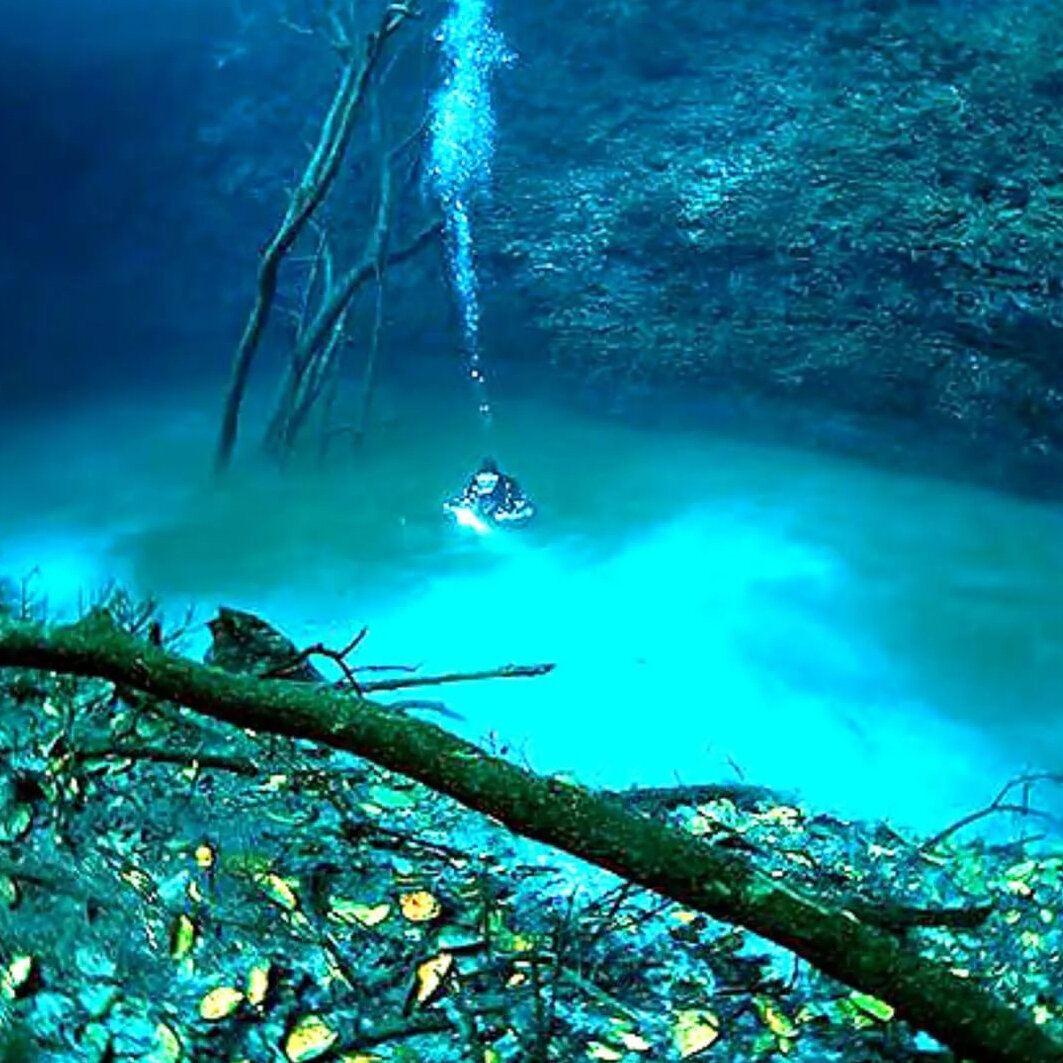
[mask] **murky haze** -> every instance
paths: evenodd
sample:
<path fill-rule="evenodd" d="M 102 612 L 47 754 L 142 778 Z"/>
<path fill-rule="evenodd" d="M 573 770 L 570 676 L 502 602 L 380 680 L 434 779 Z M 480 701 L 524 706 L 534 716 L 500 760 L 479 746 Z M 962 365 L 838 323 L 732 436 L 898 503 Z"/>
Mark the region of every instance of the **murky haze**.
<path fill-rule="evenodd" d="M 426 671 L 476 669 L 511 662 L 557 661 L 550 677 L 446 688 L 445 698 L 475 740 L 493 731 L 538 770 L 569 770 L 588 782 L 619 785 L 738 779 L 798 790 L 816 804 L 930 828 L 988 800 L 1007 777 L 1023 767 L 1057 767 L 1063 754 L 1059 693 L 1063 683 L 1063 518 L 1059 509 L 936 480 L 897 475 L 821 455 L 762 446 L 687 430 L 641 429 L 575 412 L 545 398 L 498 394 L 495 429 L 485 440 L 462 396 L 404 388 L 382 393 L 379 422 L 361 453 L 339 445 L 325 470 L 294 465 L 283 474 L 246 457 L 220 487 L 207 476 L 217 408 L 217 392 L 118 397 L 3 427 L 0 449 L 5 484 L 0 494 L 0 567 L 13 576 L 39 566 L 33 585 L 64 611 L 113 576 L 160 597 L 176 612 L 193 603 L 204 621 L 219 602 L 258 610 L 297 640 L 344 640 L 368 623 L 361 663 L 420 663 Z M 485 449 L 495 453 L 539 501 L 542 517 L 527 532 L 478 538 L 461 535 L 441 519 L 438 504 Z M 199 628 L 190 648 L 201 652 L 206 636 Z"/>

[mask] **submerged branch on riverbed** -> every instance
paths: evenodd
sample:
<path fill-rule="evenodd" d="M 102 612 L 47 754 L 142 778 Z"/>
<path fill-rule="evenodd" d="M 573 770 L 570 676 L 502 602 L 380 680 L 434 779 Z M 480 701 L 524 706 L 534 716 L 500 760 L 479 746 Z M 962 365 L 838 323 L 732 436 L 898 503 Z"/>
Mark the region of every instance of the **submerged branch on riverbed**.
<path fill-rule="evenodd" d="M 669 813 L 666 795 L 640 796 L 598 794 L 565 780 L 535 775 L 447 732 L 357 695 L 200 665 L 124 632 L 103 609 L 66 627 L 0 620 L 0 667 L 44 671 L 39 681 L 62 688 L 28 730 L 44 753 L 29 755 L 5 823 L 11 839 L 58 838 L 92 882 L 112 879 L 136 897 L 136 925 L 196 977 L 202 1004 L 184 1034 L 199 1043 L 219 1034 L 228 1016 L 276 1008 L 279 1040 L 314 1018 L 318 1037 L 349 1030 L 352 1050 L 376 1042 L 361 1018 L 361 1000 L 399 994 L 404 1038 L 440 1028 L 460 1031 L 466 1049 L 495 1041 L 485 1002 L 511 990 L 509 1028 L 525 1029 L 523 1044 L 592 1044 L 564 1011 L 565 994 L 593 991 L 591 1000 L 616 999 L 627 1017 L 621 1033 L 639 1043 L 665 1035 L 653 1005 L 630 989 L 645 982 L 612 973 L 626 952 L 647 964 L 651 946 L 631 936 L 651 917 L 599 898 L 578 909 L 579 893 L 540 910 L 533 886 L 543 867 L 510 855 L 517 867 L 499 866 L 505 835 L 490 834 L 492 822 L 578 857 L 664 898 L 673 922 L 663 930 L 672 964 L 677 943 L 712 953 L 754 1008 L 766 1036 L 791 1043 L 834 1018 L 787 1005 L 785 986 L 759 962 L 751 979 L 726 934 L 710 947 L 711 918 L 775 942 L 853 991 L 847 998 L 868 1020 L 841 1029 L 847 1038 L 873 1037 L 857 1029 L 901 1018 L 968 1058 L 1036 1063 L 1063 1057 L 1050 1001 L 1059 988 L 1044 984 L 1030 1003 L 1000 978 L 999 956 L 954 935 L 1004 919 L 1007 928 L 1026 917 L 1015 899 L 1032 896 L 1031 871 L 1016 873 L 1004 898 L 938 894 L 930 903 L 884 897 L 853 877 L 854 851 L 825 862 L 816 847 L 847 834 L 848 825 L 759 799 L 743 810 L 721 795 L 687 794 L 694 807 Z M 100 710 L 103 689 L 139 692 L 138 720 L 127 742 L 176 726 L 172 714 L 152 719 L 153 700 L 185 706 L 188 730 L 207 725 L 211 756 L 228 756 L 237 773 L 224 791 L 193 757 L 185 780 L 152 777 L 186 795 L 165 812 L 136 786 L 95 813 L 103 817 L 88 836 L 73 827 L 113 785 L 110 771 L 75 754 L 86 730 L 111 726 Z M 207 925 L 274 941 L 261 996 L 233 987 L 226 1010 L 210 990 L 247 976 L 199 930 Z M 677 996 L 671 1038 L 738 1038 L 742 1017 Z M 897 861 L 898 886 L 937 866 L 893 833 L 874 840 L 877 862 Z M 243 907 L 228 908 L 219 882 L 235 874 L 248 884 Z M 572 963 L 588 933 L 588 943 L 611 941 L 610 951 L 576 971 Z M 255 791 L 239 780 L 244 764 L 263 764 L 268 750 L 271 773 Z M 213 835 L 227 813 L 250 834 L 246 846 Z M 346 780 L 333 772 L 307 770 L 338 757 L 366 769 Z M 380 856 L 378 825 L 408 854 L 399 865 Z M 255 852 L 270 823 L 288 829 L 287 846 Z M 523 903 L 541 912 L 525 937 L 515 926 Z M 332 971 L 328 1001 L 313 988 L 321 962 Z M 1038 864 L 1038 903 L 1046 911 L 1050 867 Z M 394 932 L 370 930 L 391 919 L 396 895 L 401 918 Z M 433 863 L 417 863 L 418 844 L 435 845 Z M 294 998 L 292 955 L 306 958 Z M 605 1011 L 599 1041 L 619 1036 Z M 438 794 L 489 818 L 474 822 Z M 139 769 L 162 772 L 170 757 L 162 755 Z M 265 903 L 274 912 L 264 925 L 254 913 Z M 12 995 L 31 995 L 29 974 Z M 8 879 L 20 888 L 17 861 Z M 11 702 L 7 715 L 27 712 Z M 195 799 L 210 803 L 193 814 Z"/>

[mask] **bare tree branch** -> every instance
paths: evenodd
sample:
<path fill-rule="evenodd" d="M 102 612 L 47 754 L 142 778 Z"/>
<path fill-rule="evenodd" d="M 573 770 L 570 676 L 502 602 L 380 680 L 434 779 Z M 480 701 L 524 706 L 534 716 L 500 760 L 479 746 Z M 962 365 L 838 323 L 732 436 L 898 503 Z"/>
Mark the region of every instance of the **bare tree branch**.
<path fill-rule="evenodd" d="M 390 4 L 385 10 L 376 31 L 367 36 L 361 56 L 352 52 L 347 61 L 315 146 L 302 175 L 292 193 L 283 219 L 262 253 L 258 275 L 256 298 L 244 328 L 234 359 L 216 453 L 216 468 L 220 471 L 228 467 L 236 440 L 240 408 L 254 358 L 276 294 L 280 265 L 327 194 L 337 174 L 374 73 L 388 41 L 414 12 L 404 4 Z"/>

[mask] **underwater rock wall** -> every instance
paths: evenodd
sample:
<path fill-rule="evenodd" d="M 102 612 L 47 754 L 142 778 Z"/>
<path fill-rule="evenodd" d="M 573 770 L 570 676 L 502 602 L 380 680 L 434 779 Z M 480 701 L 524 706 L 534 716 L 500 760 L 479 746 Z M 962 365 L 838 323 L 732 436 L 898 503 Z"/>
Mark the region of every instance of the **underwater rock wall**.
<path fill-rule="evenodd" d="M 490 193 L 474 203 L 477 269 L 483 300 L 482 345 L 488 380 L 508 360 L 541 375 L 549 364 L 625 412 L 664 385 L 745 423 L 752 405 L 790 437 L 836 446 L 835 427 L 855 449 L 879 455 L 888 439 L 917 461 L 921 445 L 949 451 L 978 474 L 1014 486 L 1017 467 L 1034 468 L 1039 490 L 1063 485 L 1063 65 L 1063 7 L 1038 0 L 749 0 L 743 3 L 678 0 L 494 0 L 492 16 L 518 60 L 494 77 L 498 137 Z M 338 58 L 321 37 L 278 20 L 272 7 L 242 6 L 228 16 L 203 3 L 203 27 L 148 56 L 87 46 L 50 67 L 28 52 L 5 79 L 9 99 L 41 97 L 38 109 L 13 108 L 7 131 L 25 146 L 6 186 L 26 201 L 25 218 L 59 217 L 52 228 L 15 222 L 0 274 L 13 293 L 0 338 L 21 355 L 0 368 L 4 395 L 49 395 L 57 377 L 99 386 L 102 373 L 224 371 L 253 291 L 257 251 L 272 231 L 335 85 Z M 425 254 L 389 276 L 385 333 L 389 364 L 421 354 L 444 357 L 461 349 L 460 322 L 440 254 Z M 390 138 L 409 136 L 439 80 L 438 55 L 431 38 L 448 5 L 432 0 L 390 67 L 384 112 Z M 377 184 L 368 140 L 361 127 L 325 217 L 345 260 L 360 254 Z M 49 123 L 85 96 L 65 154 L 56 157 Z M 425 209 L 426 190 L 407 172 L 399 228 Z M 285 305 L 297 304 L 302 273 L 293 265 L 282 278 Z M 282 318 L 266 339 L 283 355 L 287 338 Z M 353 346 L 363 350 L 367 325 L 361 315 Z M 142 108 L 150 94 L 167 120 Z"/>
<path fill-rule="evenodd" d="M 1063 7 L 1039 3 L 867 2 L 838 4 L 692 4 L 667 0 L 593 0 L 573 16 L 562 3 L 509 7 L 500 21 L 521 61 L 501 78 L 495 196 L 484 212 L 481 255 L 491 268 L 496 328 L 516 310 L 530 315 L 555 365 L 616 387 L 695 382 L 709 393 L 727 389 L 860 417 L 894 417 L 1022 461 L 1053 465 L 1063 456 L 1063 66 L 1054 43 L 1063 39 Z"/>

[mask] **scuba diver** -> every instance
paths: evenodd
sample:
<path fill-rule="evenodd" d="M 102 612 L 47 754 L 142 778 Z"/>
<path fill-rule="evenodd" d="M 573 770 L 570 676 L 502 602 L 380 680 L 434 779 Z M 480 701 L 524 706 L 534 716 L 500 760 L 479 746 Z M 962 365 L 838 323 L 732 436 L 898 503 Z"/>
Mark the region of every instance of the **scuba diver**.
<path fill-rule="evenodd" d="M 479 531 L 484 531 L 493 526 L 520 527 L 528 523 L 535 514 L 535 506 L 524 493 L 514 478 L 500 471 L 496 462 L 487 456 L 470 479 L 461 495 L 444 503 L 444 509 L 455 516 L 459 523 L 467 524 Z"/>

